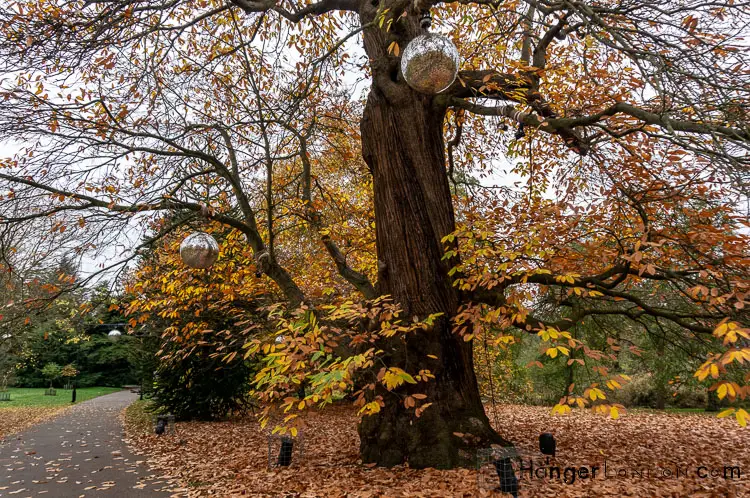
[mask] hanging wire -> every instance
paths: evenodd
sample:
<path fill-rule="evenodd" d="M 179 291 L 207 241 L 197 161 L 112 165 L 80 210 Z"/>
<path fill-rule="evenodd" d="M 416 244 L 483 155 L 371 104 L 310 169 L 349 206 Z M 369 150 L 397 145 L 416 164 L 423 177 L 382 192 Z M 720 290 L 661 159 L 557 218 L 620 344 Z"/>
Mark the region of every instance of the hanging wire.
<path fill-rule="evenodd" d="M 488 348 L 487 333 L 483 334 L 483 339 L 485 355 L 485 360 L 487 365 L 489 386 L 490 386 L 490 400 L 492 407 L 492 414 L 494 426 L 495 428 L 499 428 L 499 424 L 496 407 L 496 400 L 494 392 L 494 384 L 492 372 L 492 362 L 491 364 Z"/>
<path fill-rule="evenodd" d="M 428 30 L 431 25 L 432 20 L 431 15 L 429 11 L 425 11 L 421 14 L 420 19 L 420 25 L 422 29 L 427 30 Z"/>
<path fill-rule="evenodd" d="M 209 273 L 211 269 L 208 268 L 201 272 L 199 277 L 201 285 L 203 289 L 203 293 L 201 307 L 202 305 L 202 313 L 208 316 L 209 310 L 209 301 L 208 297 L 210 288 L 210 277 Z"/>

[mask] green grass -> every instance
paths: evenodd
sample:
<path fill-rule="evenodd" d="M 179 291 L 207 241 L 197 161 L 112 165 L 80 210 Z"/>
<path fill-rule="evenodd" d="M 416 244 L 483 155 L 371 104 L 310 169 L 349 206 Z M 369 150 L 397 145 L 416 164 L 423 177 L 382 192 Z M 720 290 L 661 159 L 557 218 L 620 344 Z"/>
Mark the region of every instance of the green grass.
<path fill-rule="evenodd" d="M 708 412 L 703 408 L 666 408 L 666 413 L 687 414 L 704 414 L 719 413 L 717 412 Z"/>
<path fill-rule="evenodd" d="M 663 410 L 658 410 L 650 408 L 645 408 L 640 407 L 629 409 L 637 414 L 639 412 L 644 413 L 652 413 L 675 414 L 698 415 L 715 415 L 719 412 L 708 412 L 703 408 L 684 408 L 668 407 Z"/>
<path fill-rule="evenodd" d="M 72 390 L 57 389 L 57 396 L 44 396 L 45 388 L 9 388 L 11 401 L 0 401 L 0 409 L 5 408 L 43 406 L 47 407 L 60 406 L 66 406 L 71 404 Z M 120 391 L 120 388 L 101 387 L 77 388 L 77 403 L 100 396 Z"/>

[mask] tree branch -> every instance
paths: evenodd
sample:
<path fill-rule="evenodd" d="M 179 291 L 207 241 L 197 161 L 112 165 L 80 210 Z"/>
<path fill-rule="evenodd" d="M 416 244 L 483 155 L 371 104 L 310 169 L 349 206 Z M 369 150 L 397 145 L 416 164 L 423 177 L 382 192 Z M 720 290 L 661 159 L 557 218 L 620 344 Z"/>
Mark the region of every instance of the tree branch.
<path fill-rule="evenodd" d="M 355 0 L 324 0 L 310 4 L 295 12 L 291 12 L 283 8 L 276 5 L 276 0 L 231 0 L 231 3 L 239 7 L 246 13 L 255 13 L 273 10 L 288 20 L 295 23 L 299 22 L 306 17 L 311 16 L 315 16 L 334 11 L 345 11 L 356 12 L 358 8 L 358 2 Z"/>
<path fill-rule="evenodd" d="M 321 241 L 334 262 L 340 275 L 351 284 L 368 300 L 375 299 L 378 295 L 377 291 L 365 274 L 356 271 L 347 264 L 345 256 L 329 235 L 321 235 Z M 302 182 L 303 192 L 302 199 L 305 204 L 307 218 L 313 229 L 319 232 L 323 229 L 320 213 L 315 210 L 312 202 L 311 189 L 312 168 L 307 151 L 307 139 L 291 126 L 284 126 L 297 137 L 300 144 L 300 149 L 299 153 L 303 166 Z"/>
<path fill-rule="evenodd" d="M 500 73 L 494 70 L 473 70 L 471 71 L 460 71 L 455 81 L 442 95 L 459 98 L 467 98 L 474 97 L 507 100 L 518 102 L 525 101 L 525 90 L 531 89 L 532 81 L 527 77 L 509 73 Z"/>
<path fill-rule="evenodd" d="M 569 147 L 576 152 L 582 155 L 586 155 L 590 149 L 590 145 L 573 130 L 572 126 L 565 126 L 557 120 L 544 120 L 535 114 L 518 111 L 515 105 L 495 106 L 484 106 L 472 103 L 468 101 L 456 98 L 451 98 L 450 104 L 475 114 L 489 116 L 499 116 L 508 118 L 527 127 L 536 128 L 546 132 L 560 136 Z"/>

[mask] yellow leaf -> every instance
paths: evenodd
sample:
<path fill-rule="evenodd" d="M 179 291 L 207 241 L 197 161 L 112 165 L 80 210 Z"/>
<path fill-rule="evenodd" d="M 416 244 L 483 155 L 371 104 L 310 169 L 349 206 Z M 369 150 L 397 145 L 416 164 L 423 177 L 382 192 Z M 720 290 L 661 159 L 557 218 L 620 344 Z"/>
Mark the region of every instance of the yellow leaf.
<path fill-rule="evenodd" d="M 735 416 L 738 422 L 742 427 L 746 427 L 747 423 L 747 419 L 750 418 L 750 415 L 743 409 L 739 409 L 735 414 Z"/>
<path fill-rule="evenodd" d="M 710 374 L 713 379 L 718 378 L 719 374 L 718 366 L 716 364 L 712 363 L 710 366 Z"/>
<path fill-rule="evenodd" d="M 730 415 L 735 412 L 735 409 L 733 408 L 729 408 L 721 412 L 716 416 L 719 418 L 724 418 Z"/>
<path fill-rule="evenodd" d="M 707 361 L 695 372 L 694 376 L 698 378 L 699 382 L 705 380 L 709 373 L 711 362 Z"/>
<path fill-rule="evenodd" d="M 294 427 L 290 429 L 290 431 L 293 437 L 296 437 L 298 433 L 298 432 L 297 428 L 294 428 Z"/>
<path fill-rule="evenodd" d="M 717 337 L 721 337 L 726 334 L 726 333 L 729 329 L 729 322 L 725 322 L 721 324 L 714 330 L 713 334 Z"/>
<path fill-rule="evenodd" d="M 571 409 L 568 405 L 560 404 L 559 403 L 554 406 L 552 410 L 552 414 L 558 413 L 562 415 L 564 415 L 570 412 L 572 410 Z"/>
<path fill-rule="evenodd" d="M 599 398 L 602 399 L 606 399 L 604 392 L 597 388 L 590 388 L 589 391 L 588 395 L 591 400 L 594 401 Z"/>
<path fill-rule="evenodd" d="M 383 379 L 383 383 L 388 390 L 391 390 L 399 386 L 404 382 L 403 378 L 399 376 L 396 368 L 389 368 L 385 373 Z"/>
<path fill-rule="evenodd" d="M 618 381 L 614 380 L 610 380 L 607 384 L 609 388 L 613 390 L 616 389 L 621 388 L 621 384 Z"/>
<path fill-rule="evenodd" d="M 379 412 L 381 407 L 377 401 L 373 401 L 373 402 L 368 403 L 361 408 L 358 413 L 359 414 L 365 413 L 367 415 L 371 415 Z"/>
<path fill-rule="evenodd" d="M 610 415 L 612 419 L 618 419 L 619 417 L 619 412 L 617 408 L 618 407 L 613 406 L 611 407 L 610 408 Z"/>

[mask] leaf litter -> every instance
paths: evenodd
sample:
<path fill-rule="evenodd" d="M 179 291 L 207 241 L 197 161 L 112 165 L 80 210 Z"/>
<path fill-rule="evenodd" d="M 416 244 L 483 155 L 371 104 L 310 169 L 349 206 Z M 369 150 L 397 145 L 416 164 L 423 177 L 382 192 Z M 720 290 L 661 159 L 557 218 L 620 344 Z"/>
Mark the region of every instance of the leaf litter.
<path fill-rule="evenodd" d="M 576 469 L 576 478 L 572 483 L 553 477 L 529 477 L 528 469 L 520 477 L 520 497 L 658 496 L 685 497 L 750 497 L 750 453 L 747 446 L 750 431 L 729 420 L 703 415 L 688 415 L 632 411 L 617 421 L 579 410 L 565 416 L 551 416 L 549 408 L 512 405 L 486 409 L 499 434 L 514 442 L 527 468 L 531 457 L 535 469 L 547 466 Z M 347 406 L 335 406 L 309 414 L 304 435 L 304 457 L 294 462 L 291 468 L 268 468 L 268 438 L 253 417 L 223 422 L 186 422 L 177 424 L 177 431 L 170 436 L 158 437 L 142 426 L 128 425 L 127 430 L 129 441 L 137 452 L 146 456 L 151 467 L 168 474 L 179 482 L 179 488 L 173 488 L 174 496 L 335 497 L 464 497 L 507 496 L 491 488 L 497 485 L 496 475 L 475 469 L 419 470 L 401 466 L 389 469 L 369 466 L 360 462 L 355 410 Z M 548 463 L 538 451 L 538 435 L 543 432 L 553 432 L 557 441 L 557 457 Z M 597 477 L 581 478 L 581 467 L 591 468 L 599 466 Z M 739 467 L 740 475 L 725 475 L 725 468 Z"/>

